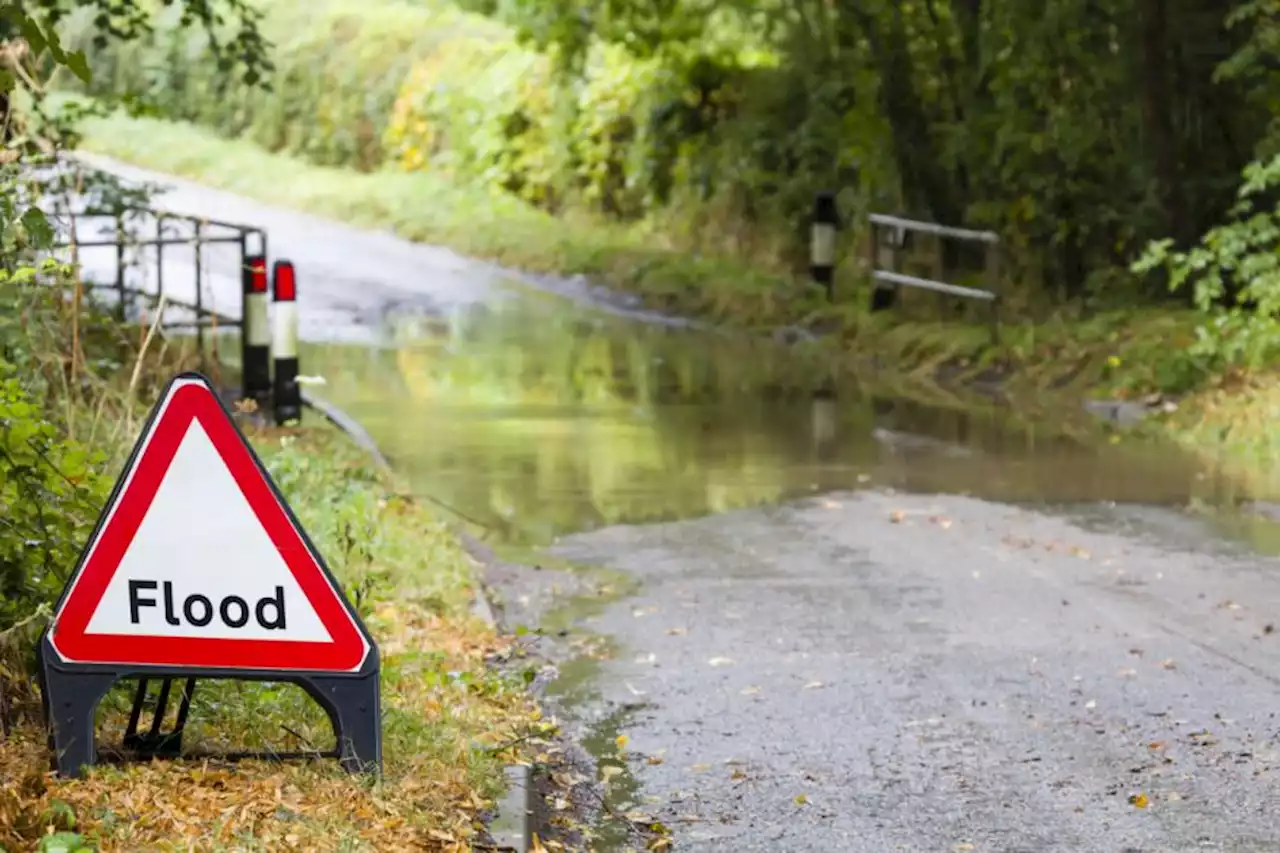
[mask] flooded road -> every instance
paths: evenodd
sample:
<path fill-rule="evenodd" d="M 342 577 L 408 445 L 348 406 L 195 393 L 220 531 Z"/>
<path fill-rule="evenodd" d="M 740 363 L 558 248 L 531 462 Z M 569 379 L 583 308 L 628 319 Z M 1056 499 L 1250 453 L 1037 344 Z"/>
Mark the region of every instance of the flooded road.
<path fill-rule="evenodd" d="M 1213 467 L 1164 446 L 1113 433 L 1078 411 L 1036 413 L 834 377 L 819 352 L 645 323 L 579 307 L 519 284 L 487 265 L 177 182 L 176 208 L 272 228 L 272 244 L 298 264 L 303 332 L 302 373 L 326 379 L 319 392 L 361 421 L 415 490 L 478 524 L 490 543 L 527 549 L 498 585 L 509 627 L 525 623 L 568 650 L 553 687 L 610 777 L 610 815 L 645 815 L 669 827 L 680 851 L 1159 851 L 1280 849 L 1274 810 L 1280 799 L 1280 647 L 1276 525 L 1247 515 L 1185 510 L 1231 506 L 1248 496 Z M 628 839 L 614 820 L 595 849 L 623 850 Z"/>
<path fill-rule="evenodd" d="M 318 346 L 304 350 L 304 371 L 325 377 L 322 393 L 361 421 L 416 488 L 488 528 L 496 540 L 541 545 L 563 535 L 610 525 L 671 520 L 784 500 L 808 494 L 867 487 L 966 493 L 993 500 L 1063 504 L 1103 500 L 1169 506 L 1196 499 L 1213 505 L 1235 497 L 1230 482 L 1171 447 L 1110 436 L 1088 415 L 1071 411 L 1035 420 L 979 397 L 922 403 L 890 387 L 875 387 L 832 376 L 817 354 L 764 342 L 724 339 L 686 330 L 651 326 L 567 305 L 563 300 L 524 293 L 439 316 L 400 316 L 384 349 Z"/>

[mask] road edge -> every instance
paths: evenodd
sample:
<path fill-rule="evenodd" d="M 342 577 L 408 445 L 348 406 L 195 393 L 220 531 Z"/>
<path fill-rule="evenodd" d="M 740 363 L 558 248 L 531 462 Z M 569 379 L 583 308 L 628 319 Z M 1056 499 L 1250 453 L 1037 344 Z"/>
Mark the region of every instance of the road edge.
<path fill-rule="evenodd" d="M 531 783 L 529 767 L 521 764 L 512 764 L 504 767 L 508 787 L 496 807 L 496 813 L 489 822 L 490 832 L 499 849 L 527 853 L 533 846 L 531 819 L 534 813 L 534 789 Z M 368 432 L 359 422 L 333 403 L 304 389 L 301 394 L 303 405 L 321 415 L 354 443 L 370 455 L 378 467 L 392 471 L 391 462 Z M 477 577 L 471 611 L 495 631 L 502 630 L 484 580 L 482 571 Z M 458 531 L 463 545 L 468 552 L 473 552 L 476 539 L 464 531 Z"/>

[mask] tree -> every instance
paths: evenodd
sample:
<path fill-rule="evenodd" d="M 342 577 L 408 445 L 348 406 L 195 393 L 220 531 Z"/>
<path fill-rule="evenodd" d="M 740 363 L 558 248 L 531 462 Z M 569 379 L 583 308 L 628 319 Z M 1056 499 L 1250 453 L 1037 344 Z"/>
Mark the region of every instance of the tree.
<path fill-rule="evenodd" d="M 151 16 L 144 1 L 131 0 L 0 0 L 0 227 L 0 268 L 9 268 L 29 249 L 47 246 L 53 234 L 41 210 L 31 201 L 42 193 L 39 179 L 33 184 L 28 171 L 31 166 L 50 162 L 74 135 L 72 127 L 56 120 L 44 110 L 49 79 L 64 68 L 87 84 L 92 76 L 84 53 L 63 50 L 56 27 L 72 13 L 92 15 L 98 44 L 137 39 L 151 30 Z M 257 26 L 261 14 L 245 0 L 163 0 L 165 6 L 180 3 L 183 26 L 201 26 L 207 31 L 220 68 L 230 72 L 238 67 L 246 84 L 262 84 L 271 69 L 268 47 Z M 23 98 L 28 105 L 25 114 L 14 106 Z M 133 103 L 128 93 L 120 93 L 119 103 Z M 117 103 L 99 103 L 99 109 L 109 109 Z"/>

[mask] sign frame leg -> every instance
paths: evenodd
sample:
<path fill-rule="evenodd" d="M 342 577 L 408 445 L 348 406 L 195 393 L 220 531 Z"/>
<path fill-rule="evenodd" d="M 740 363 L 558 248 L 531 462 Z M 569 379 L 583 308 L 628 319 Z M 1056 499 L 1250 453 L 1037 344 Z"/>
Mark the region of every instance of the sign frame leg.
<path fill-rule="evenodd" d="M 303 688 L 326 712 L 332 724 L 341 766 L 350 773 L 381 773 L 381 752 L 380 670 L 375 666 L 372 670 L 353 676 L 318 675 L 314 676 L 294 676 L 291 680 Z"/>
<path fill-rule="evenodd" d="M 95 726 L 95 712 L 98 704 L 119 678 L 112 672 L 70 672 L 51 664 L 52 651 L 46 648 L 47 638 L 42 638 L 38 651 L 40 677 L 53 756 L 53 767 L 60 776 L 73 777 L 80 776 L 96 759 Z"/>

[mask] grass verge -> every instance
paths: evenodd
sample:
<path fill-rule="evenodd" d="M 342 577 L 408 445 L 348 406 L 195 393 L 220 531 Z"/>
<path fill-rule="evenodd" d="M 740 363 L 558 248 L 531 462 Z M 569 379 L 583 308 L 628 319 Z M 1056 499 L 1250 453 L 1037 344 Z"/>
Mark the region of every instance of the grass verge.
<path fill-rule="evenodd" d="M 226 849 L 249 850 L 467 850 L 480 829 L 479 818 L 501 788 L 502 768 L 543 724 L 519 677 L 494 671 L 485 661 L 504 641 L 468 611 L 473 592 L 473 565 L 443 519 L 404 496 L 335 430 L 320 427 L 286 431 L 246 429 L 251 441 L 381 645 L 385 776 L 377 783 L 352 779 L 332 761 L 222 764 L 206 759 L 97 767 L 82 781 L 51 777 L 43 731 L 34 723 L 18 725 L 0 745 L 0 849 L 89 850 Z M 193 752 L 244 749 L 310 750 L 332 748 L 332 733 L 318 708 L 292 685 L 201 682 L 183 747 Z M 105 745 L 121 732 L 131 696 L 121 684 L 100 705 L 99 735 Z"/>

